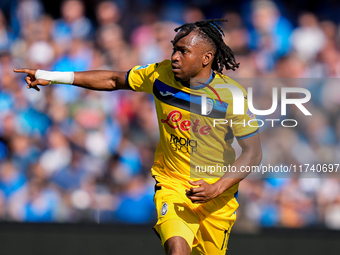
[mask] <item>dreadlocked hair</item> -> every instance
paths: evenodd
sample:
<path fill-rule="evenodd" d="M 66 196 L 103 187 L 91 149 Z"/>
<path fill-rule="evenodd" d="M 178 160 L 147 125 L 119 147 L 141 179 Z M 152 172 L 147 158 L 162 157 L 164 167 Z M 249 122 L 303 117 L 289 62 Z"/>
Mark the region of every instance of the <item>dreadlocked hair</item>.
<path fill-rule="evenodd" d="M 234 70 L 239 67 L 240 64 L 236 62 L 233 51 L 225 44 L 223 40 L 222 35 L 224 36 L 223 29 L 215 22 L 226 22 L 229 20 L 223 19 L 209 19 L 209 20 L 194 22 L 196 23 L 187 23 L 175 29 L 175 32 L 181 31 L 185 32 L 181 34 L 172 42 L 174 44 L 182 38 L 186 36 L 193 31 L 197 31 L 199 36 L 205 41 L 211 45 L 215 52 L 215 54 L 212 65 L 212 70 L 216 71 L 217 73 L 222 74 L 223 69 L 236 71 Z"/>

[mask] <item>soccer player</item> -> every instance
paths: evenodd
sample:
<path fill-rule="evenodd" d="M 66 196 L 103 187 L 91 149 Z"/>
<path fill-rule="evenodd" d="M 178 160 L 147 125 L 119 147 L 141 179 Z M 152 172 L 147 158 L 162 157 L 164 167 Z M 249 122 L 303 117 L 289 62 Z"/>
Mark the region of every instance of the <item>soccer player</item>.
<path fill-rule="evenodd" d="M 186 255 L 191 254 L 225 254 L 230 231 L 236 218 L 238 184 L 247 174 L 240 171 L 242 166 L 251 166 L 260 164 L 262 154 L 254 115 L 248 111 L 246 91 L 236 82 L 222 74 L 223 69 L 234 70 L 240 65 L 235 61 L 233 52 L 222 40 L 223 31 L 217 23 L 227 20 L 215 19 L 185 24 L 175 29 L 177 33 L 173 41 L 173 52 L 170 60 L 143 66 L 137 66 L 126 72 L 103 71 L 67 72 L 53 72 L 31 69 L 18 69 L 14 72 L 28 73 L 26 77 L 27 87 L 39 90 L 40 85 L 44 86 L 54 83 L 70 84 L 88 89 L 108 91 L 123 89 L 149 93 L 154 95 L 160 133 L 160 141 L 155 154 L 155 160 L 151 172 L 156 181 L 154 201 L 157 209 L 158 220 L 154 228 L 160 237 L 166 253 Z M 232 90 L 217 88 L 222 82 L 242 92 L 244 100 L 244 113 L 234 115 Z M 241 155 L 235 161 L 235 152 L 231 145 L 235 136 L 242 150 Z M 206 116 L 200 110 L 203 95 L 206 95 Z M 231 167 L 237 171 L 221 171 L 222 167 Z M 250 120 L 254 120 L 253 125 L 246 125 Z"/>

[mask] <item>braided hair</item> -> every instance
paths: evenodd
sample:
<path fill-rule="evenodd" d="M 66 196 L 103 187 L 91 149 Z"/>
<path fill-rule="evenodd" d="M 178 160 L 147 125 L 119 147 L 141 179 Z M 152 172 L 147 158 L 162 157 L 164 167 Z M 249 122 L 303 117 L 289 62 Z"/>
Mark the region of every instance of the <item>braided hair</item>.
<path fill-rule="evenodd" d="M 212 65 L 212 70 L 216 71 L 217 73 L 222 74 L 223 69 L 236 71 L 234 70 L 239 67 L 239 63 L 236 62 L 233 51 L 225 44 L 223 40 L 222 35 L 224 36 L 223 29 L 215 22 L 227 22 L 227 19 L 209 19 L 209 20 L 194 22 L 196 23 L 187 23 L 175 29 L 175 32 L 181 31 L 185 32 L 178 35 L 172 43 L 174 44 L 178 42 L 182 38 L 188 35 L 193 31 L 197 31 L 199 37 L 211 46 L 215 52 L 215 54 Z"/>

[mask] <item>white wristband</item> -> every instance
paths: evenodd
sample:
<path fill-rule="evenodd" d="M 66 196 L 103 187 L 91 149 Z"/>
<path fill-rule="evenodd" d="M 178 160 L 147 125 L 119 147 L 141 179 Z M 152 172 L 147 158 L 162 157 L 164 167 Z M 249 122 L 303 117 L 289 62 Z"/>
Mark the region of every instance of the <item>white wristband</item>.
<path fill-rule="evenodd" d="M 50 84 L 73 84 L 74 80 L 74 72 L 66 72 L 48 71 L 38 69 L 36 72 L 35 77 L 36 79 L 40 79 L 49 80 L 50 82 Z"/>

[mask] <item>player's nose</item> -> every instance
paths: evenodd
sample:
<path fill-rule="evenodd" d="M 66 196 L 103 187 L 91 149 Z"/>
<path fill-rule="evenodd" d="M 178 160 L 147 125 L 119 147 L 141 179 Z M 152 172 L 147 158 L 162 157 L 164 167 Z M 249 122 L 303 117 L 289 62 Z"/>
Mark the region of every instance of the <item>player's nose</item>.
<path fill-rule="evenodd" d="M 178 62 L 179 60 L 179 55 L 178 51 L 177 51 L 173 52 L 173 53 L 171 57 L 172 62 Z"/>

